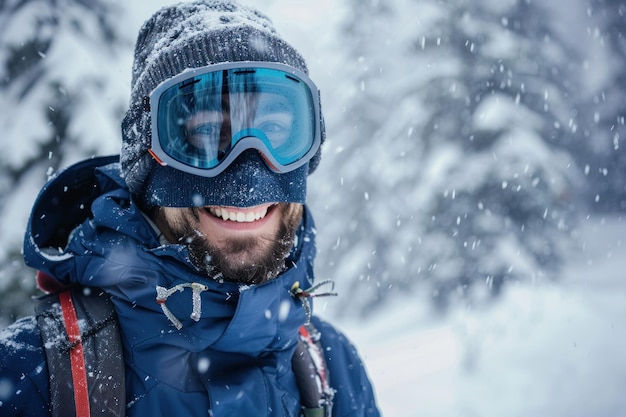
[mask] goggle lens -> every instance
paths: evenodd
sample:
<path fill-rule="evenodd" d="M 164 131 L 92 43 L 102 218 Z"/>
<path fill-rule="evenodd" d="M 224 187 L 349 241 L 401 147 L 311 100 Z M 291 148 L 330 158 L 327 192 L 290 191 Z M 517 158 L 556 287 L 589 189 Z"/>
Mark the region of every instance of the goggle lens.
<path fill-rule="evenodd" d="M 220 64 L 184 73 L 156 88 L 151 97 L 153 132 L 152 151 L 166 164 L 198 175 L 211 176 L 219 174 L 246 149 L 256 149 L 261 152 L 272 168 L 280 172 L 288 172 L 307 162 L 315 153 L 320 145 L 319 105 L 316 86 L 303 74 L 295 74 L 293 69 L 282 64 L 248 63 L 242 68 L 241 63 L 235 67 L 231 64 Z"/>

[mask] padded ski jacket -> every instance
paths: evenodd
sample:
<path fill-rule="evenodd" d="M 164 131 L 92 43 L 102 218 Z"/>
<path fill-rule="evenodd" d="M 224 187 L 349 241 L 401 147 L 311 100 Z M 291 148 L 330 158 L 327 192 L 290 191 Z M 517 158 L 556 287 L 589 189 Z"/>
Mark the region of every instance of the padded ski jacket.
<path fill-rule="evenodd" d="M 116 156 L 87 160 L 65 170 L 46 184 L 35 203 L 25 236 L 24 255 L 27 264 L 54 278 L 59 285 L 101 288 L 112 296 L 120 327 L 126 371 L 126 416 L 299 416 L 299 394 L 291 367 L 291 359 L 296 345 L 298 328 L 307 320 L 301 300 L 292 296 L 291 287 L 299 281 L 301 289 L 313 285 L 314 225 L 308 209 L 297 235 L 297 242 L 287 261 L 288 268 L 279 277 L 262 285 L 245 285 L 208 279 L 192 265 L 186 246 L 173 244 L 162 245 L 153 227 L 132 202 L 120 173 Z M 49 377 L 42 344 L 35 319 L 27 316 L 0 333 L 0 416 L 48 416 L 50 411 Z M 314 317 L 314 323 L 321 333 L 331 385 L 336 390 L 332 416 L 379 416 L 372 388 L 356 350 L 342 334 L 329 324 Z"/>

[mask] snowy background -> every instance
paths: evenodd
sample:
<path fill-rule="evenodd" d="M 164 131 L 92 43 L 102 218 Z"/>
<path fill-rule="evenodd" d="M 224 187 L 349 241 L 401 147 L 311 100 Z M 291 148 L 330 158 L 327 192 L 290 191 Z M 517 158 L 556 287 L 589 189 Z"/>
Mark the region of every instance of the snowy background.
<path fill-rule="evenodd" d="M 626 113 L 626 5 L 614 0 L 449 0 L 244 0 L 272 17 L 279 32 L 307 57 L 311 75 L 321 89 L 328 134 L 321 166 L 311 178 L 309 200 L 318 225 L 318 279 L 335 279 L 342 298 L 318 302 L 316 310 L 339 325 L 359 347 L 374 383 L 385 416 L 626 416 L 626 363 L 623 345 L 626 340 L 626 249 L 625 244 L 626 170 L 624 117 Z M 0 160 L 0 324 L 30 312 L 34 275 L 23 267 L 19 249 L 31 203 L 47 176 L 87 156 L 119 152 L 119 121 L 128 100 L 133 43 L 139 27 L 163 1 L 77 0 L 7 0 L 0 2 L 0 133 L 4 156 Z"/>
<path fill-rule="evenodd" d="M 507 416 L 614 417 L 626 415 L 626 364 L 623 346 L 626 341 L 626 285 L 624 277 L 626 223 L 622 220 L 613 219 L 605 222 L 591 222 L 584 227 L 584 250 L 582 255 L 568 264 L 558 285 L 517 285 L 508 287 L 498 302 L 488 307 L 474 308 L 456 308 L 444 317 L 434 318 L 418 303 L 397 303 L 379 316 L 366 322 L 351 320 L 340 323 L 357 345 L 369 368 L 370 377 L 374 380 L 381 408 L 387 416 L 463 416 L 474 417 Z"/>

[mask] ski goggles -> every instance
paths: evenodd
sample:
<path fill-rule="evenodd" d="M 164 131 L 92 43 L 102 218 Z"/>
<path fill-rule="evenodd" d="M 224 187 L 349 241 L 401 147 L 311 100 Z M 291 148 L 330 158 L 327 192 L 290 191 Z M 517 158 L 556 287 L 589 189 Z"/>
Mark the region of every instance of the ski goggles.
<path fill-rule="evenodd" d="M 150 153 L 161 165 L 167 165 L 179 170 L 205 177 L 213 177 L 219 175 L 245 151 L 251 149 L 257 150 L 271 169 L 279 173 L 289 172 L 307 163 L 318 152 L 321 142 L 321 132 L 319 94 L 318 89 L 305 73 L 283 64 L 262 62 L 237 62 L 212 65 L 200 68 L 189 69 L 157 86 L 150 95 L 152 138 Z"/>

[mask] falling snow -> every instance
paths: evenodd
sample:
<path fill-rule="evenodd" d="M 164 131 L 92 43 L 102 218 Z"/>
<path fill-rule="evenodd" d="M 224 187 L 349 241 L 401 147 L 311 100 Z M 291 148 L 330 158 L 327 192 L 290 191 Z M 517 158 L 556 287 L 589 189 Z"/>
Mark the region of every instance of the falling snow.
<path fill-rule="evenodd" d="M 309 200 L 318 228 L 317 278 L 335 280 L 340 298 L 315 300 L 316 311 L 339 323 L 357 345 L 369 369 L 385 416 L 607 416 L 622 415 L 626 404 L 621 388 L 626 370 L 623 357 L 626 282 L 623 278 L 626 226 L 620 217 L 625 207 L 626 160 L 624 156 L 623 78 L 624 56 L 611 56 L 611 47 L 623 40 L 624 7 L 613 1 L 538 2 L 439 0 L 407 1 L 320 0 L 316 1 L 244 0 L 272 16 L 278 30 L 307 57 L 311 75 L 321 89 L 328 134 L 321 165 L 309 182 Z M 119 123 L 129 95 L 132 44 L 140 24 L 165 0 L 147 3 L 114 1 L 106 19 L 78 2 L 59 2 L 59 27 L 44 28 L 56 36 L 47 49 L 36 50 L 31 58 L 41 67 L 26 68 L 27 56 L 12 61 L 21 72 L 9 75 L 5 66 L 10 54 L 35 35 L 34 14 L 50 15 L 52 3 L 30 2 L 14 17 L 0 13 L 0 117 L 5 156 L 0 165 L 0 287 L 2 320 L 31 311 L 27 291 L 34 289 L 33 273 L 24 269 L 19 251 L 30 206 L 43 182 L 61 168 L 86 157 L 119 152 Z M 283 303 L 277 311 L 263 311 L 267 317 L 287 318 L 291 304 Z M 0 409 L 2 396 L 13 388 L 0 380 Z M 197 371 L 206 373 L 211 363 L 200 359 Z M 32 84 L 34 69 L 41 69 L 42 82 Z M 56 250 L 47 254 L 52 258 L 67 256 Z M 0 332 L 0 340 L 11 340 L 10 335 Z"/>

